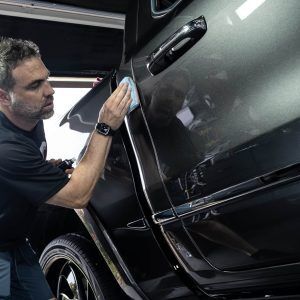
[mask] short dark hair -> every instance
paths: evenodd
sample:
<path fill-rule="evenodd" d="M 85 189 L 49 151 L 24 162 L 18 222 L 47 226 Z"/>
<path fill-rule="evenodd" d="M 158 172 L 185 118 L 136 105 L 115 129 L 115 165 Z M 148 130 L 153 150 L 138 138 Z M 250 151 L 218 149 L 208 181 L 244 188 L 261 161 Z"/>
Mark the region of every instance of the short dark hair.
<path fill-rule="evenodd" d="M 13 69 L 17 67 L 19 63 L 25 59 L 33 57 L 41 57 L 40 53 L 39 48 L 36 44 L 31 41 L 27 40 L 9 38 L 1 37 L 0 40 L 0 88 L 4 90 L 9 91 L 14 87 L 15 82 L 13 76 L 12 78 L 12 73 Z"/>

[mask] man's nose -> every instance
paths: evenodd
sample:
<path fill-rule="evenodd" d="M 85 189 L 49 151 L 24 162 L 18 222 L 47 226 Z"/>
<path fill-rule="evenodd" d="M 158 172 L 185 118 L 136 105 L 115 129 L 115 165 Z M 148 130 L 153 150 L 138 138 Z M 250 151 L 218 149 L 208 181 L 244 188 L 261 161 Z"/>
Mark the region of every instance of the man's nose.
<path fill-rule="evenodd" d="M 50 96 L 54 95 L 55 92 L 51 85 L 51 83 L 47 80 L 45 83 L 45 94 L 46 96 Z"/>

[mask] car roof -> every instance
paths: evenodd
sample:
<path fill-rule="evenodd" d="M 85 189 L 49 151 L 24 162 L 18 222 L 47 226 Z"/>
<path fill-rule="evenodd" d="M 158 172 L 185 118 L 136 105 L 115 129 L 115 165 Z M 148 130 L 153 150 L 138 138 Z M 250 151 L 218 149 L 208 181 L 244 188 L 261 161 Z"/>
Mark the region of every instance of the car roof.
<path fill-rule="evenodd" d="M 123 48 L 123 37 L 125 22 L 125 17 L 128 5 L 128 0 L 103 0 L 99 1 L 89 0 L 66 0 L 44 1 L 14 0 L 0 2 L 0 36 L 27 39 L 34 41 L 39 45 L 43 60 L 53 76 L 105 76 L 105 74 L 113 69 L 118 67 L 121 61 Z"/>

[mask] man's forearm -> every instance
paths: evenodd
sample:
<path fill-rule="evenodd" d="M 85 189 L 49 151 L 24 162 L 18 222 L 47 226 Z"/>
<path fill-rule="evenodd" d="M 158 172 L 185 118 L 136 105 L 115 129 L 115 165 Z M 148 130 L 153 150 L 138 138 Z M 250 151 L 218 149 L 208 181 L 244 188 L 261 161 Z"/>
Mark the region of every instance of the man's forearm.
<path fill-rule="evenodd" d="M 106 159 L 110 148 L 112 138 L 97 132 L 94 132 L 91 137 L 85 153 L 80 162 L 73 172 L 70 181 L 57 193 L 47 201 L 47 203 L 72 208 L 81 208 L 85 207 L 90 199 L 95 186 L 104 168 Z M 104 123 L 113 130 L 117 130 L 121 125 L 127 112 L 131 102 L 130 91 L 127 84 L 120 84 L 103 105 L 99 113 L 98 122 Z"/>
<path fill-rule="evenodd" d="M 96 184 L 105 166 L 106 159 L 111 145 L 111 137 L 101 135 L 95 132 L 94 132 L 91 137 L 86 150 L 80 162 L 76 167 L 69 181 L 64 188 L 61 189 L 57 194 L 47 201 L 47 203 L 72 208 L 81 208 L 86 206 L 91 197 Z"/>
<path fill-rule="evenodd" d="M 77 190 L 78 195 L 83 199 L 87 199 L 84 205 L 86 205 L 90 198 L 97 182 L 104 169 L 107 157 L 110 149 L 112 138 L 108 136 L 104 136 L 94 132 L 89 143 L 85 153 L 77 167 L 75 169 L 72 175 L 69 183 L 73 184 L 72 181 L 74 181 L 75 187 L 73 187 L 75 191 Z"/>

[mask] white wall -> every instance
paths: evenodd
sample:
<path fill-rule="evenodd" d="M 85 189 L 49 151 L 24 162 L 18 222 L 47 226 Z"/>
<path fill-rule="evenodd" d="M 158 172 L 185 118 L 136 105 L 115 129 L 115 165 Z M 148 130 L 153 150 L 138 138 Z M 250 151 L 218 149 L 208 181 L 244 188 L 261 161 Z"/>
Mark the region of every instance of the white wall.
<path fill-rule="evenodd" d="M 48 148 L 47 160 L 52 158 L 57 159 L 59 158 L 64 159 L 77 158 L 78 153 L 78 149 L 82 149 L 89 134 L 82 133 L 78 133 L 75 131 L 69 129 L 68 124 L 66 124 L 59 128 L 59 124 L 63 117 L 69 109 L 75 105 L 90 89 L 88 88 L 54 88 L 55 92 L 54 99 L 54 109 L 55 113 L 53 117 L 49 119 L 44 121 L 45 130 Z"/>

